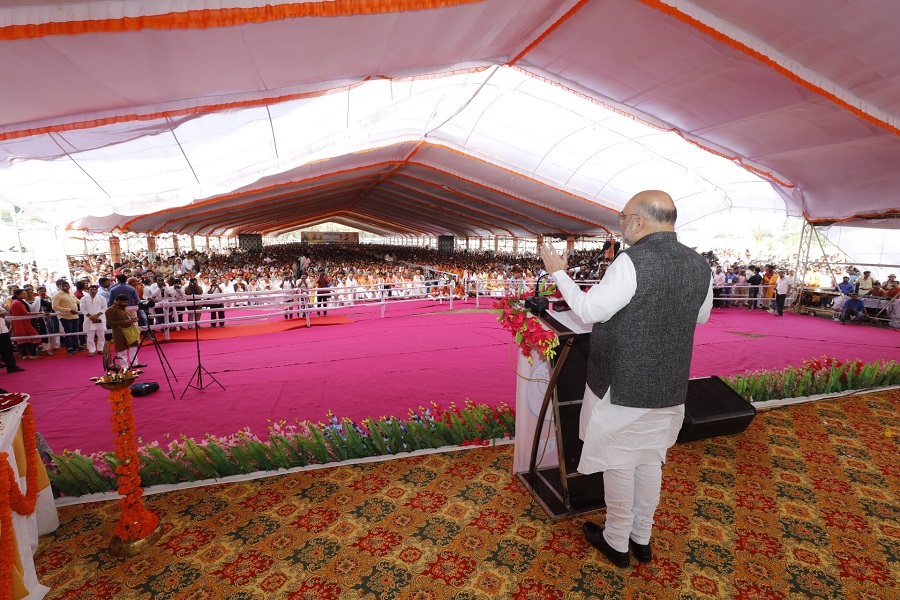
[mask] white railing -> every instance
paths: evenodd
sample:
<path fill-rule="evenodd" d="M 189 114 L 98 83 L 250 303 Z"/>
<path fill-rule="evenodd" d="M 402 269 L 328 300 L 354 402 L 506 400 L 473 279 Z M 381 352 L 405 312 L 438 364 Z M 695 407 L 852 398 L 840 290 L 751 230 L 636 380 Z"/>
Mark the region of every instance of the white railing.
<path fill-rule="evenodd" d="M 318 312 L 348 312 L 366 307 L 378 307 L 383 318 L 387 305 L 427 301 L 447 302 L 451 311 L 456 303 L 468 304 L 473 301 L 476 308 L 482 308 L 483 301 L 491 301 L 483 308 L 492 308 L 493 302 L 511 292 L 516 294 L 535 289 L 536 279 L 471 279 L 461 282 L 433 280 L 402 282 L 398 284 L 361 284 L 350 286 L 339 285 L 326 288 L 306 288 L 208 294 L 187 297 L 178 301 L 167 299 L 156 303 L 147 316 L 150 320 L 142 323 L 142 329 L 148 322 L 153 331 L 162 332 L 168 340 L 169 332 L 180 327 L 192 328 L 195 321 L 202 327 L 221 322 L 213 317 L 212 312 L 225 311 L 224 324 L 267 321 L 278 317 L 304 319 L 309 327 L 311 317 Z M 720 293 L 714 300 L 736 304 L 748 304 L 753 300 L 761 306 L 774 306 L 775 297 L 764 298 L 764 290 L 773 286 L 735 285 L 715 286 L 714 289 L 733 290 L 730 294 Z M 55 319 L 56 313 L 41 313 L 18 317 L 6 316 L 7 322 L 43 318 L 47 315 Z M 76 335 L 81 336 L 83 332 L 66 334 L 60 326 L 58 332 L 48 332 L 39 336 L 58 338 Z M 576 280 L 577 285 L 594 285 L 597 280 Z M 758 296 L 754 298 L 749 295 L 750 288 L 758 289 Z M 28 339 L 26 335 L 10 339 Z"/>

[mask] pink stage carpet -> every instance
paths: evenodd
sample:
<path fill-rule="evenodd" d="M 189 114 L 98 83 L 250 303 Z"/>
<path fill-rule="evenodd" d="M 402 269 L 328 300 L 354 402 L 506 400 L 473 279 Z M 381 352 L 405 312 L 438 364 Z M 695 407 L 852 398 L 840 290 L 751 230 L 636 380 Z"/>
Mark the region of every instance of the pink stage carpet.
<path fill-rule="evenodd" d="M 181 397 L 197 365 L 196 347 L 190 342 L 160 344 L 179 379 L 172 382 L 176 398 L 172 400 L 153 346 L 143 347 L 140 359 L 149 365 L 140 381 L 159 381 L 161 391 L 135 401 L 137 428 L 144 443 L 185 435 L 201 439 L 205 434 L 228 435 L 246 427 L 264 436 L 271 421 L 325 420 L 328 411 L 357 421 L 368 416 L 405 415 L 409 409 L 435 402 L 443 406 L 467 400 L 493 404 L 514 403 L 516 350 L 490 311 L 474 309 L 474 304 L 455 303 L 451 314 L 447 304 L 420 303 L 390 306 L 382 319 L 379 307 L 354 308 L 343 312 L 331 311 L 327 322 L 334 325 L 306 327 L 250 336 L 201 341 L 202 364 L 226 388 L 224 392 L 206 377 L 204 391 L 190 389 Z M 823 355 L 844 359 L 900 359 L 900 332 L 789 314 L 780 319 L 763 312 L 749 313 L 741 309 L 716 309 L 708 324 L 697 329 L 692 376 L 725 375 L 750 369 L 779 368 Z M 84 453 L 113 448 L 105 391 L 91 384 L 89 377 L 101 374 L 101 359 L 84 354 L 55 360 L 23 361 L 26 372 L 12 375 L 0 370 L 0 388 L 32 394 L 38 429 L 54 450 L 79 449 Z M 271 328 L 286 327 L 283 320 Z"/>

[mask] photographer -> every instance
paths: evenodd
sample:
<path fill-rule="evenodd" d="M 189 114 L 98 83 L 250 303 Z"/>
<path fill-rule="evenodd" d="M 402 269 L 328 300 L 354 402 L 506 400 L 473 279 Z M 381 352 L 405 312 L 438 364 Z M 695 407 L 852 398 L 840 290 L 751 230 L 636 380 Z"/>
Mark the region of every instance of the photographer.
<path fill-rule="evenodd" d="M 215 327 L 218 325 L 221 327 L 225 327 L 225 317 L 224 304 L 220 303 L 213 304 L 207 304 L 206 307 L 210 310 L 211 327 Z M 215 276 L 210 276 L 210 284 L 206 294 L 215 295 L 225 293 Z"/>
<path fill-rule="evenodd" d="M 203 296 L 203 290 L 196 278 L 191 277 L 188 285 L 184 289 L 184 294 L 186 298 L 192 301 L 192 305 L 190 308 L 191 316 L 191 320 L 195 325 L 199 327 L 198 323 L 200 319 L 200 309 L 203 307 L 197 305 L 196 296 Z"/>
<path fill-rule="evenodd" d="M 153 283 L 144 287 L 144 296 L 143 301 L 151 303 L 152 313 L 148 310 L 148 314 L 152 314 L 151 324 L 159 324 L 164 323 L 163 308 L 155 305 L 162 303 L 164 296 L 165 282 L 163 276 L 157 275 Z"/>

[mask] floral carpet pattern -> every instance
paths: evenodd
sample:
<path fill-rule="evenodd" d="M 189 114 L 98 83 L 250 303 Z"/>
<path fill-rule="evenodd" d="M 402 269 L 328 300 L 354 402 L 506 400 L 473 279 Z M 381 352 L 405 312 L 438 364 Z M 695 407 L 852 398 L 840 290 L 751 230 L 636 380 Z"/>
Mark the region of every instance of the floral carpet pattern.
<path fill-rule="evenodd" d="M 583 516 L 554 523 L 510 471 L 513 447 L 499 446 L 337 467 L 232 484 L 183 490 L 147 497 L 147 506 L 160 516 L 165 532 L 156 546 L 132 558 L 112 558 L 107 550 L 119 509 L 111 502 L 61 507 L 61 528 L 42 539 L 35 560 L 41 582 L 53 588 L 47 598 L 86 599 L 387 599 L 586 599 L 590 598 L 687 599 L 900 598 L 900 427 L 897 420 L 900 392 L 894 390 L 761 412 L 744 434 L 678 445 L 670 451 L 654 537 L 654 562 L 618 570 L 587 544 L 581 532 Z M 590 517 L 602 524 L 602 512 Z"/>

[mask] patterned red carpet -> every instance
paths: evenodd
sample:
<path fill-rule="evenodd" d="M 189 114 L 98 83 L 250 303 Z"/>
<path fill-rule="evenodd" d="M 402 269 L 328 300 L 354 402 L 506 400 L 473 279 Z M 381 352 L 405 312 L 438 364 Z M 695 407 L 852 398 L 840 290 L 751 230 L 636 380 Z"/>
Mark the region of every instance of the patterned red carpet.
<path fill-rule="evenodd" d="M 119 509 L 111 502 L 61 508 L 59 531 L 43 538 L 35 559 L 41 580 L 54 589 L 47 598 L 111 599 L 218 598 L 243 599 L 532 599 L 537 600 L 607 598 L 643 599 L 900 598 L 900 430 L 897 419 L 900 395 L 896 390 L 762 412 L 744 434 L 676 446 L 669 456 L 654 542 L 654 563 L 615 569 L 583 540 L 580 518 L 553 523 L 510 473 L 512 446 L 484 448 L 300 473 L 235 484 L 184 490 L 150 497 L 147 504 L 161 516 L 165 529 L 161 541 L 143 554 L 127 559 L 112 558 L 106 550 Z"/>

